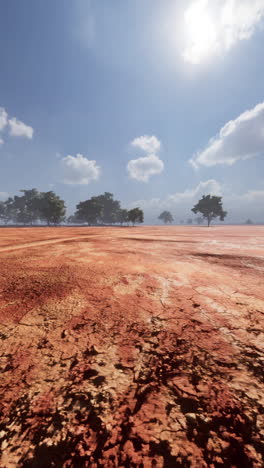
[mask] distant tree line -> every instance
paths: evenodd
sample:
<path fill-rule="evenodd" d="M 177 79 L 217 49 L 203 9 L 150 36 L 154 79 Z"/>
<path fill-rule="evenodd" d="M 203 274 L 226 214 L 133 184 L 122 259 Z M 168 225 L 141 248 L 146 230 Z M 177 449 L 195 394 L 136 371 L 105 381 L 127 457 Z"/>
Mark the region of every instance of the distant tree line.
<path fill-rule="evenodd" d="M 227 216 L 227 212 L 223 210 L 222 197 L 216 196 L 207 195 L 203 195 L 201 199 L 198 202 L 191 210 L 195 214 L 199 213 L 203 216 L 198 216 L 194 221 L 200 225 L 206 220 L 209 228 L 211 223 L 215 218 L 219 218 L 223 222 L 226 216 Z M 158 219 L 163 221 L 165 224 L 173 222 L 173 218 L 172 214 L 168 211 L 163 211 L 158 217 Z M 193 219 L 189 218 L 185 223 L 189 225 L 193 224 Z M 245 224 L 252 224 L 252 220 L 247 220 Z M 181 220 L 180 223 L 184 225 L 184 220 Z"/>
<path fill-rule="evenodd" d="M 26 225 L 33 225 L 39 223 L 44 223 L 48 225 L 57 225 L 63 222 L 70 224 L 109 225 L 119 224 L 120 225 L 132 223 L 133 225 L 144 222 L 144 212 L 138 207 L 128 210 L 121 207 L 120 201 L 114 199 L 113 193 L 108 192 L 77 203 L 75 214 L 66 218 L 66 206 L 64 201 L 56 194 L 52 191 L 44 192 L 40 192 L 35 188 L 28 190 L 20 190 L 21 196 L 10 197 L 5 201 L 0 203 L 0 222 L 7 224 L 12 223 Z M 205 219 L 209 227 L 214 218 L 218 218 L 222 221 L 226 218 L 227 212 L 223 210 L 222 201 L 222 197 L 208 195 L 204 195 L 192 209 L 195 214 L 199 213 L 203 216 L 198 216 L 194 221 L 201 225 Z M 158 218 L 166 224 L 174 222 L 172 214 L 168 211 L 163 211 Z M 193 224 L 193 219 L 189 218 L 187 224 Z M 252 220 L 247 220 L 245 224 L 252 224 Z"/>
<path fill-rule="evenodd" d="M 89 225 L 106 225 L 130 223 L 135 224 L 144 222 L 144 212 L 138 207 L 128 210 L 121 207 L 120 201 L 114 199 L 112 193 L 106 192 L 103 194 L 98 196 L 94 196 L 87 200 L 79 203 L 76 207 L 76 213 L 68 218 L 68 223 L 86 223 Z"/>
<path fill-rule="evenodd" d="M 39 221 L 51 225 L 55 225 L 60 223 L 65 219 L 66 211 L 65 202 L 57 195 L 53 191 L 45 192 L 40 192 L 34 188 L 29 190 L 21 190 L 22 195 L 20 196 L 9 197 L 5 202 L 0 202 L 0 219 L 6 224 L 13 223 L 27 225 L 32 225 Z"/>
<path fill-rule="evenodd" d="M 64 201 L 52 191 L 46 192 L 40 192 L 34 188 L 29 190 L 21 190 L 21 195 L 8 198 L 5 202 L 0 202 L 0 221 L 6 224 L 12 223 L 26 225 L 33 225 L 39 223 L 44 223 L 48 225 L 57 225 L 63 222 L 71 224 L 108 225 L 130 223 L 135 224 L 144 222 L 144 213 L 138 206 L 130 210 L 123 209 L 119 201 L 114 199 L 112 193 L 106 192 L 101 195 L 92 197 L 89 199 L 81 202 L 76 206 L 76 210 L 74 214 L 66 219 L 66 206 Z"/>

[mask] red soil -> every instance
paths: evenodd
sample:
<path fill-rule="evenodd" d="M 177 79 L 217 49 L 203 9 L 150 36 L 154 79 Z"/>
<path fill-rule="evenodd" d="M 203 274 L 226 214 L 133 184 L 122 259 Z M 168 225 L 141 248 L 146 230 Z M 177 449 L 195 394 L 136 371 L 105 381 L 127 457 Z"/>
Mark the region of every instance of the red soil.
<path fill-rule="evenodd" d="M 0 337 L 1 341 L 0 418 L 1 467 L 178 467 L 263 467 L 264 436 L 263 385 L 264 243 L 264 227 L 240 227 L 185 228 L 180 227 L 100 228 L 28 228 L 0 230 Z"/>

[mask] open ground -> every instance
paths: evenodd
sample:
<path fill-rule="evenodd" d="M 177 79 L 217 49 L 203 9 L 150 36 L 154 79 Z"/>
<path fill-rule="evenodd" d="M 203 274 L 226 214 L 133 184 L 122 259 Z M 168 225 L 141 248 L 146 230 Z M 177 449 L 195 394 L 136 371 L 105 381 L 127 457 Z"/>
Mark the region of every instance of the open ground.
<path fill-rule="evenodd" d="M 215 226 L 211 228 L 200 227 L 80 228 L 1 228 L 0 233 L 0 334 L 1 341 L 0 416 L 1 467 L 188 467 L 263 467 L 264 435 L 263 373 L 264 355 L 263 326 L 264 314 L 264 227 L 243 227 Z"/>

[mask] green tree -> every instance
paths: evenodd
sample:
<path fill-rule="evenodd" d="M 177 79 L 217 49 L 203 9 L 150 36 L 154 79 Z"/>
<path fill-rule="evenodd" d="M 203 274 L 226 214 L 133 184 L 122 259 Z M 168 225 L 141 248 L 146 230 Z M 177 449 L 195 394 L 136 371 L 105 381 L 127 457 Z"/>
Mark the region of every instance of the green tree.
<path fill-rule="evenodd" d="M 76 220 L 77 219 L 82 222 L 88 223 L 89 225 L 94 224 L 96 224 L 101 220 L 103 212 L 103 207 L 101 203 L 99 202 L 98 197 L 92 197 L 91 199 L 81 202 L 76 206 L 77 209 L 74 216 Z"/>
<path fill-rule="evenodd" d="M 114 200 L 113 195 L 113 194 L 109 192 L 105 192 L 104 194 L 94 197 L 91 198 L 91 200 L 95 200 L 101 207 L 102 208 L 101 213 L 101 222 L 105 224 L 112 224 L 117 222 L 118 220 L 118 214 L 120 210 L 120 202 L 116 200 Z"/>
<path fill-rule="evenodd" d="M 173 221 L 173 217 L 169 211 L 164 211 L 159 215 L 158 219 L 163 221 L 165 224 L 170 223 L 174 222 Z"/>
<path fill-rule="evenodd" d="M 128 221 L 135 225 L 135 223 L 143 223 L 144 221 L 144 214 L 142 210 L 138 207 L 135 208 L 128 211 Z"/>
<path fill-rule="evenodd" d="M 0 220 L 3 220 L 4 222 L 5 218 L 5 206 L 4 202 L 0 201 Z"/>
<path fill-rule="evenodd" d="M 9 197 L 4 203 L 4 207 L 3 211 L 2 218 L 5 224 L 7 224 L 11 221 L 16 222 L 17 215 L 17 211 L 14 205 L 14 199 L 11 197 Z"/>
<path fill-rule="evenodd" d="M 222 197 L 207 195 L 208 196 L 203 195 L 202 199 L 200 199 L 196 205 L 192 208 L 192 210 L 196 215 L 199 211 L 206 220 L 207 220 L 208 226 L 209 227 L 212 220 L 219 217 L 221 221 L 225 221 L 224 220 L 227 214 L 227 212 L 223 210 L 222 201 Z"/>
<path fill-rule="evenodd" d="M 123 223 L 129 222 L 128 221 L 128 210 L 124 209 L 120 209 L 117 216 L 117 219 L 120 224 L 123 225 Z"/>
<path fill-rule="evenodd" d="M 52 224 L 56 225 L 61 223 L 65 219 L 66 209 L 65 202 L 57 195 L 52 191 L 47 192 L 40 192 L 39 209 L 39 213 L 40 219 L 46 221 L 48 225 Z"/>
<path fill-rule="evenodd" d="M 13 200 L 13 206 L 14 214 L 16 222 L 27 224 L 31 224 L 31 225 L 39 219 L 39 215 L 40 195 L 36 188 L 28 190 L 19 190 L 24 194 L 21 196 L 15 196 Z"/>

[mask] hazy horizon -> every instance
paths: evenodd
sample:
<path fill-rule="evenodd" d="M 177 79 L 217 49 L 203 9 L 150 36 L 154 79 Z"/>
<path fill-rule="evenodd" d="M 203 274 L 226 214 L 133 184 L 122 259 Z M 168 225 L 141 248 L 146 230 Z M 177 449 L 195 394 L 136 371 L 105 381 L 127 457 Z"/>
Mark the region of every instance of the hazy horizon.
<path fill-rule="evenodd" d="M 264 0 L 230 0 L 209 2 L 205 0 L 167 1 L 136 0 L 129 2 L 118 0 L 114 3 L 77 0 L 73 2 L 29 0 L 25 3 L 12 0 L 1 4 L 0 55 L 1 59 L 0 138 L 0 200 L 34 187 L 42 191 L 54 190 L 66 203 L 69 215 L 74 212 L 76 203 L 107 191 L 112 192 L 125 208 L 140 206 L 145 212 L 145 224 L 158 224 L 157 217 L 162 210 L 169 210 L 176 220 L 195 218 L 190 209 L 203 194 L 221 195 L 228 214 L 225 223 L 243 223 L 249 218 L 256 223 L 264 222 L 263 144 L 264 140 L 264 107 L 263 86 L 264 74 L 262 45 L 264 40 Z"/>

